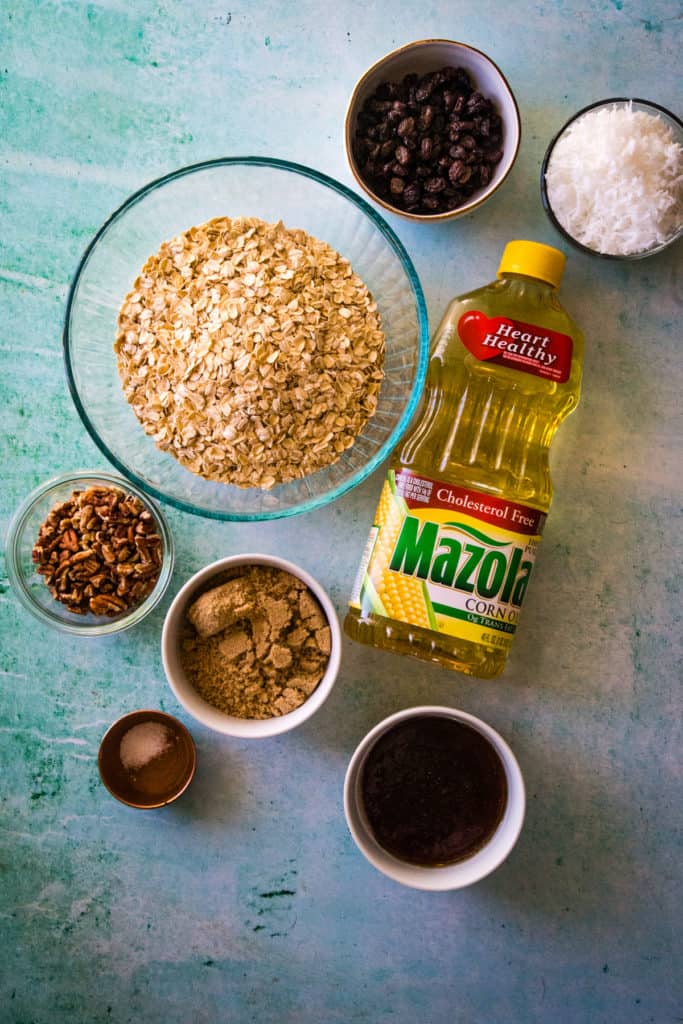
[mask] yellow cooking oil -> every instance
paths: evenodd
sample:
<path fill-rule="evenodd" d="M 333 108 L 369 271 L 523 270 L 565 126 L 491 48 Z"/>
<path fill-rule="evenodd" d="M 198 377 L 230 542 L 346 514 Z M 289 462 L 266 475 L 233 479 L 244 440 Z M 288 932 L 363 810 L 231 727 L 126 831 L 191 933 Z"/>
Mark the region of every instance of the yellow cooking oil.
<path fill-rule="evenodd" d="M 353 640 L 432 661 L 476 677 L 493 678 L 502 672 L 511 646 L 552 497 L 548 451 L 559 424 L 578 405 L 584 337 L 559 301 L 558 290 L 565 263 L 563 252 L 532 241 L 512 241 L 506 245 L 495 281 L 451 301 L 432 341 L 426 386 L 414 425 L 392 458 L 349 604 L 344 630 Z"/>

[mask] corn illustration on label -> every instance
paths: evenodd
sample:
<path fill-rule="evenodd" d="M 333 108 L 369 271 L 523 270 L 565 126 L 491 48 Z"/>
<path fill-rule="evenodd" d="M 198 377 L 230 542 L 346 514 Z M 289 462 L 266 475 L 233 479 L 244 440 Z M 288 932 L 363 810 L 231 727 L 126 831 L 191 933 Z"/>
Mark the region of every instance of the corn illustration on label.
<path fill-rule="evenodd" d="M 511 645 L 545 521 L 545 513 L 521 504 L 428 478 L 403 469 L 387 475 L 351 600 L 351 606 L 374 614 L 478 643 L 507 649 Z"/>

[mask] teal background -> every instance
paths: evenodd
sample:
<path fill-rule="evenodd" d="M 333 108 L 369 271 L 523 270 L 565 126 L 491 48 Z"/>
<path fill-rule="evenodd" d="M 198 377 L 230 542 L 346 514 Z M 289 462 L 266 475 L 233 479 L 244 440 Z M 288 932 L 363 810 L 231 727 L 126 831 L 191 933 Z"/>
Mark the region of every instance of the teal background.
<path fill-rule="evenodd" d="M 509 667 L 501 680 L 488 684 L 347 642 L 336 690 L 316 717 L 291 735 L 252 744 L 213 735 L 185 716 L 165 682 L 159 651 L 160 626 L 172 595 L 191 573 L 221 555 L 251 550 L 282 553 L 318 576 L 342 614 L 381 486 L 381 471 L 347 497 L 314 514 L 264 525 L 219 524 L 168 511 L 179 557 L 163 606 L 136 629 L 108 640 L 86 641 L 46 631 L 27 615 L 0 579 L 0 760 L 1 764 L 0 1019 L 12 1024 L 131 1022 L 349 1022 L 667 1024 L 683 1019 L 678 922 L 680 913 L 681 389 L 680 323 L 683 301 L 679 246 L 646 262 L 622 265 L 570 253 L 561 297 L 587 335 L 583 403 L 559 434 L 553 455 L 556 497 Z M 520 156 L 504 188 L 477 213 L 444 226 L 389 220 L 416 262 L 434 328 L 450 297 L 492 279 L 505 241 L 519 237 L 559 243 L 541 208 L 537 178 L 547 141 L 572 112 L 599 98 L 630 93 L 680 110 L 681 9 L 678 3 L 609 1 L 362 3 L 108 0 L 89 2 L 0 1 L 0 242 L 2 453 L 1 527 L 34 485 L 61 471 L 106 466 L 81 425 L 65 387 L 60 338 L 66 294 L 81 253 L 100 224 L 134 189 L 180 165 L 223 155 L 267 154 L 309 164 L 355 187 L 344 160 L 342 130 L 346 102 L 359 75 L 384 52 L 413 39 L 439 35 L 468 42 L 490 54 L 507 75 L 519 103 L 524 128 Z M 519 844 L 499 872 L 469 890 L 440 896 L 402 889 L 366 864 L 345 828 L 341 799 L 343 776 L 352 750 L 369 728 L 390 712 L 418 703 L 446 703 L 480 715 L 503 733 L 519 757 L 528 785 L 528 816 Z M 148 705 L 180 715 L 196 738 L 199 762 L 194 785 L 175 806 L 138 813 L 113 801 L 99 782 L 96 760 L 100 737 L 118 715 Z"/>

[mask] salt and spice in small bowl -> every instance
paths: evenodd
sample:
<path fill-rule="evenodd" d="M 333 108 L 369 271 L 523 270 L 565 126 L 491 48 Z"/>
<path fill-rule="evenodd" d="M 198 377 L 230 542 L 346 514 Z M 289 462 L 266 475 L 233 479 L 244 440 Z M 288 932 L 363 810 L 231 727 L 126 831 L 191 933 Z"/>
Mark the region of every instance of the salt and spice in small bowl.
<path fill-rule="evenodd" d="M 188 729 L 174 717 L 157 710 L 138 710 L 125 715 L 112 725 L 101 741 L 98 762 L 102 782 L 115 798 L 131 807 L 149 809 L 161 807 L 175 800 L 186 790 L 193 778 L 196 766 L 196 753 L 194 743 Z"/>

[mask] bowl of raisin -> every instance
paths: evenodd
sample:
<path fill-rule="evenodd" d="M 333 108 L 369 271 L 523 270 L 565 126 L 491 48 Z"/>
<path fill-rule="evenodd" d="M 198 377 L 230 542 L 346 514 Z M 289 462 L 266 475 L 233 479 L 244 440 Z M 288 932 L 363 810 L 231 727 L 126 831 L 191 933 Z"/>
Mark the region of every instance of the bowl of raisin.
<path fill-rule="evenodd" d="M 502 72 L 488 56 L 467 44 L 448 40 L 426 40 L 405 45 L 380 59 L 358 81 L 348 106 L 345 125 L 345 147 L 351 171 L 362 189 L 384 209 L 410 219 L 426 220 L 452 219 L 471 212 L 494 194 L 507 178 L 516 158 L 520 141 L 520 118 L 515 98 Z"/>

